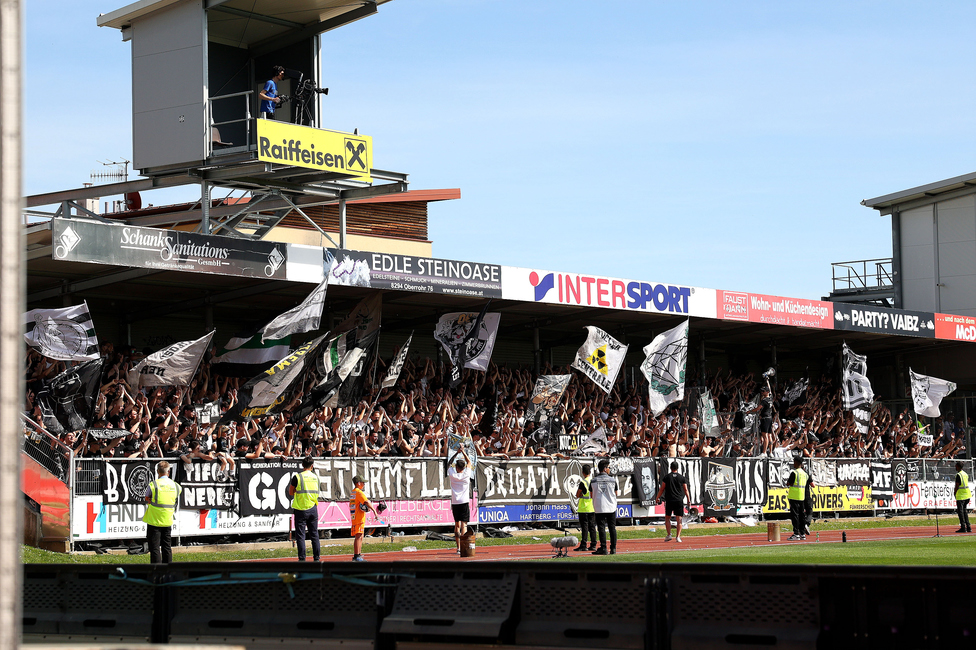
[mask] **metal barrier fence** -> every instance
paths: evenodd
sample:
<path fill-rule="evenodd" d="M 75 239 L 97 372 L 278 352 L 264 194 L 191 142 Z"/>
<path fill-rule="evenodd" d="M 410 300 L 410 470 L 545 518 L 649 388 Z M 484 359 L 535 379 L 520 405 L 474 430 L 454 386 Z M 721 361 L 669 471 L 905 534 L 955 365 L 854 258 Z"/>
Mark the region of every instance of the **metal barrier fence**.
<path fill-rule="evenodd" d="M 975 567 L 917 567 L 598 563 L 572 563 L 571 571 L 554 560 L 452 566 L 428 562 L 370 563 L 369 570 L 279 562 L 255 564 L 196 563 L 144 566 L 33 565 L 25 568 L 23 635 L 24 643 L 137 642 L 241 645 L 248 648 L 335 647 L 425 648 L 441 647 L 624 648 L 670 649 L 716 647 L 862 648 L 971 648 L 976 618 Z"/>
<path fill-rule="evenodd" d="M 36 423 L 26 417 L 22 416 L 25 428 L 22 449 L 24 453 L 37 462 L 45 469 L 65 484 L 70 486 L 70 470 L 73 450 L 63 444 L 55 437 L 39 428 Z"/>

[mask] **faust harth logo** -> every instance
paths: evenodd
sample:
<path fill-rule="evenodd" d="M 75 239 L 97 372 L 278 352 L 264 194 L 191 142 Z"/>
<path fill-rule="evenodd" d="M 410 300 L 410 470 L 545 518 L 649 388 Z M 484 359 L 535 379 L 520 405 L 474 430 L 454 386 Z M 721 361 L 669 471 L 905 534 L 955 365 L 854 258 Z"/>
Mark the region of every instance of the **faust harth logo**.
<path fill-rule="evenodd" d="M 55 248 L 55 256 L 63 260 L 81 241 L 81 237 L 69 226 L 64 229 L 58 240 L 58 244 Z"/>

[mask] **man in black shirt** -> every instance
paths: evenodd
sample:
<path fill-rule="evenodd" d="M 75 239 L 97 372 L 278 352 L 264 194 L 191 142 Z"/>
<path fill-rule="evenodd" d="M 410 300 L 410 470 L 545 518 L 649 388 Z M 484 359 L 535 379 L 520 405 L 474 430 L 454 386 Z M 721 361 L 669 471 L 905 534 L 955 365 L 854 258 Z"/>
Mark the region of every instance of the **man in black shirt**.
<path fill-rule="evenodd" d="M 671 529 L 671 516 L 674 515 L 677 523 L 675 537 L 678 544 L 682 541 L 680 537 L 685 497 L 690 503 L 690 497 L 687 478 L 678 473 L 678 463 L 673 460 L 670 466 L 670 473 L 666 475 L 662 481 L 656 498 L 659 503 L 663 494 L 665 503 L 665 523 L 667 534 L 665 542 L 672 540 Z"/>

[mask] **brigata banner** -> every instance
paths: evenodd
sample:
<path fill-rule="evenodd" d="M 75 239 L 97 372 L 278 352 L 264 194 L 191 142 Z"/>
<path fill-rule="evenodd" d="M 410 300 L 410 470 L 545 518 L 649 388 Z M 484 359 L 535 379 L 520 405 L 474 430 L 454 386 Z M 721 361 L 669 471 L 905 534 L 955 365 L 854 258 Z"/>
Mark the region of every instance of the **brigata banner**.
<path fill-rule="evenodd" d="M 370 174 L 372 162 L 372 137 L 368 136 L 321 129 L 272 120 L 257 119 L 258 160 L 285 166 L 294 166 L 348 175 L 367 182 L 372 181 Z"/>
<path fill-rule="evenodd" d="M 976 316 L 964 316 L 935 313 L 935 337 L 941 339 L 970 342 L 976 342 Z"/>
<path fill-rule="evenodd" d="M 927 338 L 936 337 L 935 314 L 928 312 L 920 312 L 869 306 L 834 303 L 834 329 L 841 330 L 877 333 Z"/>
<path fill-rule="evenodd" d="M 267 279 L 289 279 L 286 266 L 288 245 L 274 242 L 249 240 L 179 231 L 92 222 L 59 218 L 51 220 L 53 257 L 62 260 L 154 269 L 195 272 Z M 319 267 L 319 278 L 323 274 Z"/>
<path fill-rule="evenodd" d="M 503 270 L 503 299 L 513 300 L 658 313 L 681 314 L 710 318 L 716 318 L 715 299 L 715 290 L 657 282 L 653 282 L 505 266 Z"/>
<path fill-rule="evenodd" d="M 475 297 L 496 298 L 502 297 L 502 267 L 498 265 L 393 254 L 340 250 L 335 252 L 336 261 L 330 273 L 330 285 L 339 285 Z"/>
<path fill-rule="evenodd" d="M 586 458 L 569 460 L 545 461 L 530 459 L 501 460 L 490 458 L 481 458 L 476 471 L 479 508 L 510 505 L 542 505 L 565 504 L 575 507 L 576 488 L 582 477 L 581 469 L 585 462 L 595 468 L 596 464 L 593 459 Z M 618 503 L 631 503 L 633 490 L 631 474 L 616 475 L 619 490 Z"/>
<path fill-rule="evenodd" d="M 718 319 L 824 329 L 834 329 L 833 316 L 834 304 L 830 302 L 774 296 L 753 293 L 718 290 L 716 294 L 717 302 L 717 315 Z"/>

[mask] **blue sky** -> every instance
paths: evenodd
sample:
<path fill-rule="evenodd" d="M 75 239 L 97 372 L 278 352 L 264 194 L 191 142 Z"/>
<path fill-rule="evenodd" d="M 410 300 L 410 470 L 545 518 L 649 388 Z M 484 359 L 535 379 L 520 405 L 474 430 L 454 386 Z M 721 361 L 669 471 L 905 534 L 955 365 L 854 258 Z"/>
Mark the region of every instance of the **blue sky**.
<path fill-rule="evenodd" d="M 372 17 L 324 35 L 324 127 L 373 135 L 375 166 L 409 173 L 413 189 L 460 187 L 462 199 L 430 206 L 430 232 L 435 256 L 816 299 L 830 292 L 830 262 L 891 256 L 890 222 L 860 204 L 860 200 L 975 171 L 974 5 L 970 2 L 707 2 L 495 0 L 393 0 Z M 95 27 L 96 16 L 123 6 L 106 0 L 30 0 L 27 4 L 25 116 L 25 192 L 34 193 L 79 186 L 102 160 L 131 156 L 130 50 L 118 31 Z M 147 199 L 157 204 L 192 196 L 154 193 Z"/>

